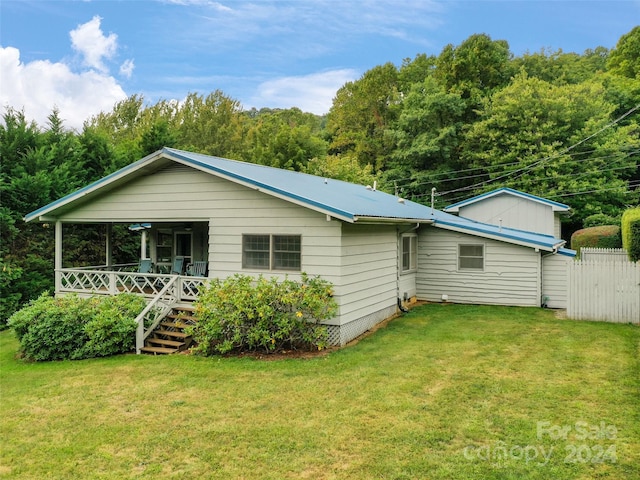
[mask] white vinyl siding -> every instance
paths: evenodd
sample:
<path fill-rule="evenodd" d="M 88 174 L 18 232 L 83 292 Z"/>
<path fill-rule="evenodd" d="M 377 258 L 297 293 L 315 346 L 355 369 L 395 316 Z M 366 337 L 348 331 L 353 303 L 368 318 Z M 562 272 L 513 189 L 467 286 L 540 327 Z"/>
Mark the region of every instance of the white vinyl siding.
<path fill-rule="evenodd" d="M 542 295 L 544 300 L 546 296 L 546 303 L 549 308 L 558 308 L 563 309 L 567 308 L 568 284 L 567 286 L 568 263 L 574 261 L 573 258 L 563 255 L 544 254 L 542 262 L 543 266 L 542 283 L 543 284 Z"/>
<path fill-rule="evenodd" d="M 442 295 L 447 295 L 450 302 L 458 303 L 539 306 L 540 254 L 529 248 L 487 239 L 481 239 L 484 246 L 484 271 L 459 270 L 457 261 L 458 245 L 463 244 L 471 245 L 478 243 L 478 237 L 431 227 L 420 229 L 418 243 L 418 271 L 416 281 L 417 297 L 422 300 L 441 302 Z"/>
<path fill-rule="evenodd" d="M 365 317 L 395 305 L 397 301 L 398 237 L 396 228 L 392 226 L 370 225 L 353 225 L 344 223 L 342 229 L 342 284 L 341 289 L 342 295 L 341 310 L 341 323 L 345 323 Z"/>
<path fill-rule="evenodd" d="M 511 228 L 550 235 L 556 235 L 556 216 L 551 207 L 532 200 L 507 194 L 490 197 L 469 205 L 460 207 L 459 216 L 486 223 Z"/>

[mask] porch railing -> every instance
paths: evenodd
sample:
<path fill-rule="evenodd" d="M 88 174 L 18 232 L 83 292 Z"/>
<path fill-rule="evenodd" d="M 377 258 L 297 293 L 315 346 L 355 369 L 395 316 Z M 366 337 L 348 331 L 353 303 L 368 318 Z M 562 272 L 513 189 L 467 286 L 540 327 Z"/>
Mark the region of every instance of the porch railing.
<path fill-rule="evenodd" d="M 146 338 L 171 311 L 173 307 L 178 301 L 178 293 L 175 287 L 179 276 L 175 276 L 166 283 L 158 294 L 146 306 L 136 319 L 137 326 L 136 331 L 136 354 L 140 354 Z"/>
<path fill-rule="evenodd" d="M 204 277 L 184 276 L 166 274 L 140 273 L 123 270 L 113 270 L 114 266 L 104 268 L 102 267 L 62 269 L 55 271 L 58 278 L 56 293 L 70 293 L 100 295 L 114 295 L 120 293 L 131 293 L 140 295 L 150 299 L 157 297 L 166 285 L 170 282 L 175 282 L 174 287 L 177 301 L 195 301 L 198 294 L 198 289 L 206 279 Z"/>

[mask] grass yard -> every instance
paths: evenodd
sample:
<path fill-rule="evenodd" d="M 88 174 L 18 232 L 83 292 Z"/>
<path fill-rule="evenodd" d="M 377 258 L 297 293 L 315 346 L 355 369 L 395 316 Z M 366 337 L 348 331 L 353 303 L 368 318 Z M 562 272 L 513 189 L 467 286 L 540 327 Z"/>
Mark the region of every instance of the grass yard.
<path fill-rule="evenodd" d="M 161 357 L 127 355 L 104 359 L 31 364 L 15 359 L 18 344 L 11 332 L 0 332 L 0 478 L 43 479 L 194 478 L 243 479 L 640 479 L 640 328 L 628 325 L 557 320 L 553 311 L 529 308 L 422 305 L 355 345 L 317 358 L 267 361 L 245 358 L 202 358 L 185 355 Z"/>

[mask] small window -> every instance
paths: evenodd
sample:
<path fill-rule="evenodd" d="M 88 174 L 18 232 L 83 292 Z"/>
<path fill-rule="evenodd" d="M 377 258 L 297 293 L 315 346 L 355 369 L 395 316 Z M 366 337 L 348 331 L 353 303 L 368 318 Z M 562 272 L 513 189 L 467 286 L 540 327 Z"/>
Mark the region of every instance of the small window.
<path fill-rule="evenodd" d="M 402 271 L 405 272 L 417 269 L 417 235 L 404 235 L 402 238 Z"/>
<path fill-rule="evenodd" d="M 243 235 L 243 268 L 251 269 L 274 270 L 292 270 L 299 271 L 301 268 L 301 237 L 298 235 Z"/>
<path fill-rule="evenodd" d="M 484 245 L 480 244 L 475 244 L 473 245 L 459 245 L 458 266 L 459 270 L 484 270 Z"/>

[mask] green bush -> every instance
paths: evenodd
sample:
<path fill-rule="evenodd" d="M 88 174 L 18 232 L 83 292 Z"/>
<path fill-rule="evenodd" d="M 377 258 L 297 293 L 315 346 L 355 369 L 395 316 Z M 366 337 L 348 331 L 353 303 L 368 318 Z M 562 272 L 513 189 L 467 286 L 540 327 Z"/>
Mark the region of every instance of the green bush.
<path fill-rule="evenodd" d="M 571 237 L 571 248 L 577 251 L 579 256 L 581 248 L 586 247 L 609 248 L 622 248 L 622 242 L 620 232 L 620 227 L 616 225 L 608 225 L 604 226 L 591 227 L 579 230 L 573 233 Z"/>
<path fill-rule="evenodd" d="M 195 310 L 198 321 L 191 331 L 197 344 L 193 352 L 208 355 L 222 353 L 256 351 L 270 353 L 287 350 L 306 349 L 324 349 L 327 345 L 327 328 L 317 323 L 321 320 L 331 318 L 338 312 L 330 283 L 319 278 L 309 278 L 306 274 L 302 274 L 302 283 L 289 280 L 279 281 L 275 278 L 267 279 L 261 276 L 256 279 L 250 276 L 237 274 L 224 280 L 216 279 L 210 281 L 201 289 Z"/>
<path fill-rule="evenodd" d="M 55 298 L 45 293 L 9 318 L 8 325 L 13 329 L 20 342 L 23 355 L 27 359 L 39 361 L 88 358 L 111 355 L 129 351 L 134 347 L 136 326 L 135 319 L 145 306 L 145 301 L 140 297 L 130 294 L 123 294 L 111 297 L 101 297 L 83 298 L 73 295 Z"/>
<path fill-rule="evenodd" d="M 615 225 L 620 224 L 620 217 L 615 217 L 601 213 L 597 213 L 589 216 L 584 219 L 583 226 L 585 228 L 600 226 Z"/>
<path fill-rule="evenodd" d="M 630 260 L 634 262 L 640 260 L 640 207 L 636 207 L 625 211 L 622 216 L 621 225 L 622 223 L 622 241 L 623 247 L 628 252 Z"/>

